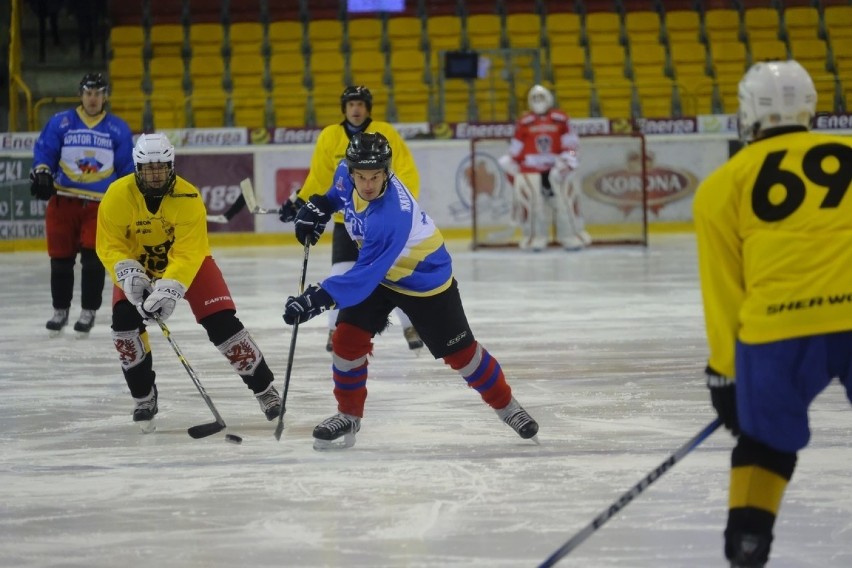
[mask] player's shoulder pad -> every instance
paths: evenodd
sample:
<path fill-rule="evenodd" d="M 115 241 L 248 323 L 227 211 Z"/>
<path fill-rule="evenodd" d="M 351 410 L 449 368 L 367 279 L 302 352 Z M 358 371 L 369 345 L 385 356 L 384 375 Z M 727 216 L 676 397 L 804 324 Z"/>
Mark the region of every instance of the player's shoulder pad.
<path fill-rule="evenodd" d="M 527 125 L 533 123 L 536 119 L 536 114 L 528 112 L 521 116 L 518 122 L 523 125 Z"/>
<path fill-rule="evenodd" d="M 562 111 L 554 109 L 550 111 L 550 116 L 551 120 L 562 122 L 568 122 L 569 120 L 568 114 Z"/>

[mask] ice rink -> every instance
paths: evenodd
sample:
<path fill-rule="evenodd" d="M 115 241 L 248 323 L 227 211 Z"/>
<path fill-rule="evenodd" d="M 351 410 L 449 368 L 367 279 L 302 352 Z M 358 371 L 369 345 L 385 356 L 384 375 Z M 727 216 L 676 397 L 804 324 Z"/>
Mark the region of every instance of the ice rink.
<path fill-rule="evenodd" d="M 111 341 L 107 306 L 102 309 L 89 339 L 77 340 L 72 330 L 50 340 L 43 325 L 51 314 L 48 257 L 42 252 L 0 254 L 0 568 L 338 567 L 353 568 L 535 567 L 714 418 L 702 374 L 707 356 L 692 234 L 652 235 L 650 247 L 602 247 L 580 252 L 468 251 L 465 243 L 450 243 L 467 314 L 477 338 L 500 361 L 517 398 L 540 423 L 539 446 L 519 438 L 443 362 L 409 352 L 397 324 L 376 340 L 365 416 L 354 449 L 321 453 L 312 450 L 312 427 L 335 411 L 324 316 L 300 326 L 282 439 L 277 442 L 257 403 L 182 303 L 167 324 L 229 427 L 245 440 L 241 446 L 225 443 L 222 433 L 200 441 L 189 438 L 185 428 L 212 420 L 210 412 L 159 329 L 149 329 L 161 400 L 156 432 L 145 436 L 131 420 L 132 403 Z M 722 536 L 726 516 L 728 466 L 734 438 L 721 429 L 558 564 L 567 567 L 600 568 L 723 567 Z M 782 507 L 770 567 L 852 567 L 852 411 L 838 383 L 817 399 L 812 411 L 812 445 L 804 451 Z M 281 318 L 284 298 L 297 290 L 303 250 L 296 247 L 217 248 L 214 252 L 235 297 L 241 319 L 263 350 L 282 390 L 291 335 Z M 327 276 L 331 249 L 321 244 L 310 255 L 308 283 Z M 76 284 L 71 324 L 79 313 L 79 288 Z"/>

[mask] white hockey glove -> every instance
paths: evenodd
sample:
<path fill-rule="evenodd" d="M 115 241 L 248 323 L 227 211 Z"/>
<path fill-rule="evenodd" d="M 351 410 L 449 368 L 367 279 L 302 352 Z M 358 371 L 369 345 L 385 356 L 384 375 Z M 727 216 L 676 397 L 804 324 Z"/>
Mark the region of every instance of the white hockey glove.
<path fill-rule="evenodd" d="M 128 259 L 117 262 L 114 267 L 117 281 L 129 301 L 135 305 L 139 305 L 144 299 L 145 294 L 152 292 L 152 281 L 145 271 L 143 266 L 136 260 Z"/>
<path fill-rule="evenodd" d="M 186 292 L 186 288 L 178 281 L 170 279 L 160 279 L 155 284 L 151 293 L 138 308 L 139 312 L 146 321 L 146 323 L 151 321 L 154 315 L 158 316 L 163 321 L 167 320 L 175 309 L 177 301 L 183 298 Z"/>
<path fill-rule="evenodd" d="M 516 176 L 521 171 L 518 164 L 510 155 L 506 154 L 498 158 L 498 163 L 501 168 L 510 176 Z"/>
<path fill-rule="evenodd" d="M 560 184 L 564 182 L 575 169 L 579 166 L 579 162 L 575 152 L 571 151 L 566 151 L 557 156 L 554 166 L 551 170 L 551 180 L 553 183 Z"/>

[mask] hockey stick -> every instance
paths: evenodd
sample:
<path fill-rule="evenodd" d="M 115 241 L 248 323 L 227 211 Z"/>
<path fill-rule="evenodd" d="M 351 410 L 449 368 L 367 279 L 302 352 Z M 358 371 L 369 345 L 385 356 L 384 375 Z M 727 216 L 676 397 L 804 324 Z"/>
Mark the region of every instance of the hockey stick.
<path fill-rule="evenodd" d="M 281 398 L 281 404 L 276 428 L 274 433 L 276 440 L 280 440 L 284 427 L 283 418 L 286 411 L 286 402 L 291 374 L 293 364 L 296 341 L 299 323 L 298 319 L 294 322 L 292 333 L 287 366 L 285 377 L 284 387 Z M 304 247 L 304 255 L 299 287 L 300 296 L 304 291 L 308 261 L 309 257 L 310 244 L 306 243 Z"/>
<path fill-rule="evenodd" d="M 188 428 L 188 434 L 195 439 L 204 438 L 219 432 L 226 428 L 226 425 L 200 381 L 197 375 L 184 356 L 177 344 L 172 338 L 169 329 L 159 316 L 153 315 L 153 319 L 157 322 L 165 337 L 171 346 L 215 418 L 215 422 L 198 425 Z"/>
<path fill-rule="evenodd" d="M 207 215 L 207 221 L 210 222 L 223 224 L 227 223 L 243 209 L 246 205 L 245 197 L 241 194 L 228 209 L 223 214 L 215 215 Z"/>
<path fill-rule="evenodd" d="M 553 566 L 561 559 L 587 539 L 592 534 L 646 489 L 654 482 L 705 440 L 721 425 L 721 420 L 716 418 L 695 436 L 682 446 L 629 490 L 622 495 L 589 524 L 570 539 L 560 548 L 542 563 L 538 568 L 549 568 Z"/>
<path fill-rule="evenodd" d="M 251 180 L 247 178 L 240 182 L 241 191 L 250 212 L 254 214 L 278 214 L 279 209 L 267 209 L 259 207 Z"/>

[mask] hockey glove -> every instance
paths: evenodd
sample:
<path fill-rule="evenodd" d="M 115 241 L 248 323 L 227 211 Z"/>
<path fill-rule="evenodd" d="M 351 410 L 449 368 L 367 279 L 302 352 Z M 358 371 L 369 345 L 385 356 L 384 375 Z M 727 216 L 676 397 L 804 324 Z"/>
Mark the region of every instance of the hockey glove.
<path fill-rule="evenodd" d="M 334 211 L 332 204 L 326 196 L 322 195 L 314 195 L 309 200 L 297 213 L 295 219 L 295 234 L 298 241 L 304 245 L 315 245 L 321 236 L 331 215 Z"/>
<path fill-rule="evenodd" d="M 303 323 L 331 308 L 335 307 L 335 301 L 327 292 L 317 285 L 311 285 L 303 294 L 297 297 L 289 296 L 285 303 L 285 311 L 283 315 L 283 319 L 288 325 L 292 325 L 297 322 Z"/>
<path fill-rule="evenodd" d="M 140 313 L 147 323 L 154 318 L 151 316 L 157 315 L 163 321 L 169 318 L 175 309 L 177 301 L 181 300 L 186 292 L 186 288 L 178 281 L 170 279 L 160 279 L 154 285 L 151 293 L 138 308 Z"/>
<path fill-rule="evenodd" d="M 56 192 L 54 185 L 53 175 L 46 167 L 40 167 L 30 173 L 31 186 L 30 191 L 32 196 L 40 200 L 49 200 Z"/>
<path fill-rule="evenodd" d="M 130 302 L 135 305 L 142 303 L 146 296 L 152 292 L 152 281 L 145 271 L 143 266 L 136 260 L 128 259 L 117 262 L 114 267 L 114 270 L 118 284 L 122 289 L 125 295 Z"/>
<path fill-rule="evenodd" d="M 735 379 L 726 377 L 718 373 L 708 365 L 705 370 L 707 386 L 710 391 L 712 405 L 726 428 L 729 429 L 734 436 L 738 436 L 740 432 L 737 413 L 735 383 Z"/>
<path fill-rule="evenodd" d="M 299 210 L 305 205 L 305 201 L 301 199 L 294 193 L 292 197 L 282 204 L 278 212 L 280 221 L 286 223 L 294 221 Z"/>
<path fill-rule="evenodd" d="M 548 199 L 554 197 L 554 191 L 551 183 L 550 176 L 551 172 L 552 171 L 548 170 L 541 173 L 541 192 L 544 197 Z"/>

